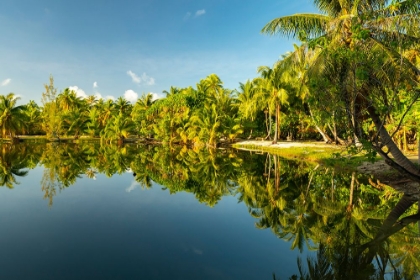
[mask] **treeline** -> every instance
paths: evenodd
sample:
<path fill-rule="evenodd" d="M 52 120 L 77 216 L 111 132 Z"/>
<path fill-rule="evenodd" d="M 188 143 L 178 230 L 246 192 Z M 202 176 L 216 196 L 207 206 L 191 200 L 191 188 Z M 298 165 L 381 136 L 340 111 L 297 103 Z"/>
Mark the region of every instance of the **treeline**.
<path fill-rule="evenodd" d="M 401 152 L 417 141 L 420 121 L 420 104 L 420 54 L 419 41 L 420 7 L 417 1 L 390 1 L 314 1 L 321 14 L 298 14 L 274 19 L 262 29 L 263 33 L 290 36 L 300 40 L 301 45 L 295 45 L 293 51 L 285 55 L 271 67 L 263 66 L 258 68 L 259 76 L 242 84 L 235 90 L 225 89 L 218 75 L 212 74 L 198 82 L 195 87 L 180 88 L 172 87 L 166 91 L 167 97 L 153 101 L 151 94 L 144 94 L 134 105 L 121 97 L 114 101 L 97 100 L 92 96 L 82 99 L 68 89 L 58 94 L 51 78 L 42 95 L 42 104 L 38 105 L 32 101 L 24 106 L 16 106 L 16 97 L 12 94 L 0 97 L 0 123 L 3 137 L 12 137 L 16 134 L 44 134 L 50 137 L 73 136 L 77 138 L 83 135 L 100 138 L 105 141 L 123 141 L 131 136 L 169 143 L 214 147 L 222 141 L 233 141 L 237 138 L 259 137 L 276 141 L 280 139 L 322 139 L 326 142 L 345 144 L 353 143 L 367 149 L 371 148 L 389 161 L 393 157 L 398 169 L 408 171 L 420 181 L 418 170 Z"/>
<path fill-rule="evenodd" d="M 213 74 L 203 79 L 194 87 L 183 88 L 171 87 L 166 93 L 166 98 L 154 100 L 151 93 L 144 94 L 133 104 L 122 97 L 115 100 L 98 99 L 94 96 L 83 98 L 77 96 L 75 92 L 67 88 L 58 94 L 52 76 L 42 95 L 42 105 L 32 101 L 24 105 L 17 106 L 18 97 L 11 93 L 6 96 L 0 95 L 0 123 L 3 138 L 19 135 L 45 135 L 49 138 L 72 137 L 76 139 L 82 136 L 101 139 L 105 141 L 117 141 L 122 142 L 131 137 L 172 144 L 174 143 L 192 146 L 205 146 L 214 147 L 222 141 L 231 142 L 238 138 L 261 138 L 275 140 L 321 140 L 344 144 L 349 140 L 351 130 L 341 110 L 326 106 L 317 98 L 311 97 L 301 89 L 301 83 L 292 77 L 293 70 L 286 75 L 279 61 L 273 68 L 263 66 L 258 69 L 260 76 L 239 85 L 239 89 L 232 90 L 226 89 L 218 76 Z M 403 124 L 401 132 L 394 135 L 395 140 L 405 149 L 416 140 L 416 118 L 413 117 Z M 403 113 L 408 101 L 401 96 L 401 110 L 396 112 L 395 120 Z M 397 127 L 398 123 L 391 122 L 387 125 Z"/>
<path fill-rule="evenodd" d="M 195 146 L 206 146 L 214 147 L 221 141 L 233 141 L 239 137 L 245 138 L 254 137 L 274 138 L 275 123 L 273 106 L 267 82 L 261 77 L 240 85 L 239 90 L 230 90 L 223 87 L 223 83 L 217 75 L 212 74 L 202 80 L 194 87 L 183 88 L 171 87 L 166 93 L 166 98 L 154 100 L 151 93 L 144 94 L 133 104 L 121 97 L 116 100 L 95 99 L 95 95 L 85 98 L 78 97 L 75 92 L 67 89 L 58 94 L 52 76 L 42 95 L 42 105 L 32 101 L 25 105 L 17 106 L 18 98 L 13 94 L 0 97 L 0 105 L 2 138 L 18 135 L 45 135 L 50 138 L 90 136 L 108 141 L 123 141 L 129 137 L 137 137 L 167 143 L 176 143 Z M 283 111 L 285 117 L 281 123 L 284 133 L 278 132 L 283 138 L 290 137 L 305 139 L 317 137 L 313 129 L 308 123 L 309 119 L 303 110 L 304 106 L 295 100 L 295 108 Z"/>

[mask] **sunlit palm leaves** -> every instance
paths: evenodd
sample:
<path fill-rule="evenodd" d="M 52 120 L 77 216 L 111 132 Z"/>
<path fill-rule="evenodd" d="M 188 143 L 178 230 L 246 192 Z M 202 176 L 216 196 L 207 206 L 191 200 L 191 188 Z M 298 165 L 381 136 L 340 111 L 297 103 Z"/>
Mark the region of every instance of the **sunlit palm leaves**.
<path fill-rule="evenodd" d="M 26 118 L 25 112 L 25 106 L 21 105 L 19 106 L 15 105 L 20 98 L 15 96 L 12 92 L 6 96 L 0 94 L 0 126 L 3 139 L 7 135 L 11 137 L 15 135 L 19 130 L 22 131 L 24 130 Z"/>

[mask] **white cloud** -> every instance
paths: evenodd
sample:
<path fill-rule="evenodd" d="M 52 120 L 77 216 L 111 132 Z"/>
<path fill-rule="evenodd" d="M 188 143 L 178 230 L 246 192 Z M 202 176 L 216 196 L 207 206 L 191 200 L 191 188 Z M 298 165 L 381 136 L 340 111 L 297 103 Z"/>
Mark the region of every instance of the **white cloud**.
<path fill-rule="evenodd" d="M 155 79 L 149 76 L 145 73 L 142 74 L 141 77 L 136 74 L 130 70 L 126 73 L 131 77 L 133 82 L 137 84 L 146 83 L 144 84 L 150 85 L 154 85 L 155 83 Z"/>
<path fill-rule="evenodd" d="M 74 91 L 76 94 L 76 96 L 83 98 L 87 98 L 88 96 L 85 92 L 85 91 L 79 88 L 77 87 L 79 86 L 70 86 L 69 89 L 70 91 Z"/>
<path fill-rule="evenodd" d="M 207 12 L 203 9 L 201 10 L 197 10 L 195 14 L 195 17 L 198 17 L 205 14 Z"/>
<path fill-rule="evenodd" d="M 139 84 L 141 81 L 140 77 L 138 77 L 135 73 L 130 70 L 126 72 L 128 73 L 127 74 L 131 77 L 133 82 Z"/>
<path fill-rule="evenodd" d="M 137 187 L 135 186 L 140 186 L 140 184 L 134 180 L 133 180 L 130 186 L 126 188 L 126 192 L 130 193 L 132 191 Z"/>
<path fill-rule="evenodd" d="M 98 86 L 97 82 L 95 81 L 93 84 L 93 88 L 97 88 Z"/>
<path fill-rule="evenodd" d="M 110 95 L 104 97 L 100 94 L 102 93 L 97 92 L 96 91 L 94 95 L 98 101 L 100 99 L 108 100 L 108 99 L 112 100 L 116 100 L 116 98 L 115 97 Z"/>
<path fill-rule="evenodd" d="M 131 89 L 126 91 L 125 90 L 124 97 L 124 98 L 134 104 L 137 100 L 138 98 L 138 94 L 132 90 Z"/>
<path fill-rule="evenodd" d="M 9 77 L 7 80 L 6 78 L 3 82 L 2 80 L 1 86 L 5 86 L 9 84 L 11 81 L 11 80 Z"/>
<path fill-rule="evenodd" d="M 154 78 L 147 76 L 144 72 L 142 76 L 143 81 L 145 81 L 147 85 L 154 85 L 155 83 L 155 82 Z"/>
<path fill-rule="evenodd" d="M 188 20 L 191 16 L 191 13 L 189 12 L 188 11 L 184 17 L 184 20 Z"/>
<path fill-rule="evenodd" d="M 152 96 L 152 101 L 154 101 L 158 99 L 159 99 L 166 97 L 162 95 L 164 94 L 155 93 L 151 92 Z"/>

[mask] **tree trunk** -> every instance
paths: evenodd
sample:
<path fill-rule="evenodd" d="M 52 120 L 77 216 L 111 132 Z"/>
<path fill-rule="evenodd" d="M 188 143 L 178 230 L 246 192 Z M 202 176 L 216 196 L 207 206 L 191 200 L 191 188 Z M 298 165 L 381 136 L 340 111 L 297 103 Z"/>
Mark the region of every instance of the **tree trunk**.
<path fill-rule="evenodd" d="M 267 116 L 269 115 L 269 111 L 268 109 L 264 111 L 265 115 L 265 119 L 267 132 L 267 137 L 266 135 L 265 140 L 268 139 L 270 139 L 271 129 L 271 116 Z"/>
<path fill-rule="evenodd" d="M 278 125 L 279 119 L 279 113 L 278 115 L 279 109 L 279 104 L 276 104 L 275 117 L 276 122 L 275 127 L 275 131 L 274 138 L 272 143 L 275 144 L 277 144 L 278 136 L 278 131 L 279 123 Z"/>
<path fill-rule="evenodd" d="M 277 122 L 276 120 L 277 130 L 277 140 L 280 140 L 281 133 L 280 124 L 281 120 L 280 117 L 280 113 L 281 107 L 280 109 L 280 104 L 277 104 L 276 110 Z"/>
<path fill-rule="evenodd" d="M 373 106 L 368 106 L 367 110 L 374 123 L 380 137 L 381 144 L 387 147 L 388 151 L 393 157 L 394 162 L 400 167 L 403 168 L 398 171 L 406 171 L 410 173 L 415 176 L 419 177 L 420 180 L 420 173 L 418 169 L 401 151 L 393 141 L 391 137 L 381 121 L 378 114 Z M 382 147 L 376 147 L 380 155 L 385 159 L 388 164 L 395 168 L 398 167 L 390 164 L 392 164 L 386 156 L 386 154 L 382 151 Z"/>
<path fill-rule="evenodd" d="M 408 195 L 404 195 L 390 213 L 383 223 L 381 227 L 373 240 L 363 245 L 359 249 L 359 254 L 361 254 L 365 249 L 369 248 L 369 251 L 364 258 L 364 264 L 370 264 L 374 257 L 377 253 L 379 248 L 381 247 L 381 243 L 385 241 L 388 237 L 406 227 L 408 224 L 419 221 L 420 218 L 419 213 L 409 216 L 405 217 L 397 222 L 398 218 L 410 207 L 416 202 Z"/>
<path fill-rule="evenodd" d="M 346 142 L 337 135 L 337 131 L 335 125 L 335 123 L 333 129 L 328 123 L 328 127 L 333 135 L 334 139 L 334 142 L 335 144 L 346 145 Z"/>
<path fill-rule="evenodd" d="M 418 163 L 420 167 L 420 127 L 417 133 L 418 150 Z"/>
<path fill-rule="evenodd" d="M 354 192 L 355 178 L 355 174 L 357 173 L 353 172 L 352 175 L 351 183 L 350 188 L 349 204 L 348 205 L 347 210 L 350 211 L 353 209 L 353 198 Z"/>
<path fill-rule="evenodd" d="M 318 126 L 313 115 L 309 104 L 307 104 L 309 113 L 310 116 L 316 129 L 320 134 L 322 137 L 324 142 L 327 143 L 332 143 L 332 139 Z"/>

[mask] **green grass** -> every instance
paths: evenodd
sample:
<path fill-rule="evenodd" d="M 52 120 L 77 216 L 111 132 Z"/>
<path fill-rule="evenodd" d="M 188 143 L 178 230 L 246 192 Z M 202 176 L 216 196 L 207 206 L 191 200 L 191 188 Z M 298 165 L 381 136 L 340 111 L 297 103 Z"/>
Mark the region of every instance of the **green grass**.
<path fill-rule="evenodd" d="M 324 166 L 333 167 L 337 169 L 353 171 L 364 162 L 369 160 L 365 154 L 361 153 L 354 155 L 349 154 L 345 148 L 331 145 L 330 147 L 323 145 L 319 147 L 270 147 L 251 144 L 237 144 L 231 145 L 235 148 L 264 152 L 275 154 L 287 159 L 317 163 Z M 380 157 L 376 157 L 375 160 L 381 159 Z"/>

